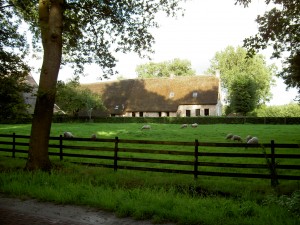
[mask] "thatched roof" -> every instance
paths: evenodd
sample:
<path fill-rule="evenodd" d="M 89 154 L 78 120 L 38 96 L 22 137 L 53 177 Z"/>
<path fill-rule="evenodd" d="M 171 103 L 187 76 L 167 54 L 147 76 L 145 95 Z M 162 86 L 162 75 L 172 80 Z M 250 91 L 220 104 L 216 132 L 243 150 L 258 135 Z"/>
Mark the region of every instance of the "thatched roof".
<path fill-rule="evenodd" d="M 27 83 L 34 88 L 38 88 L 38 85 L 34 79 L 32 75 L 29 74 L 26 79 Z"/>
<path fill-rule="evenodd" d="M 105 106 L 111 113 L 120 114 L 124 111 L 141 112 L 139 111 L 156 112 L 162 111 L 167 112 L 177 111 L 179 105 L 215 105 L 218 101 L 219 79 L 214 76 L 190 76 L 188 77 L 162 78 L 136 79 L 132 79 L 109 82 L 102 82 L 82 85 L 101 95 Z"/>

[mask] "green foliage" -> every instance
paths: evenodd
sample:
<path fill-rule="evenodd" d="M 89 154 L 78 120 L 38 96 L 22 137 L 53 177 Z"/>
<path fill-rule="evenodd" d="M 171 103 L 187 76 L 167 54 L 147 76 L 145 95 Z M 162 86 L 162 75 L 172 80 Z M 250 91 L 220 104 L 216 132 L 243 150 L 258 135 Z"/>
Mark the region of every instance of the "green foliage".
<path fill-rule="evenodd" d="M 285 208 L 289 211 L 296 215 L 296 216 L 300 218 L 300 190 L 299 190 L 292 193 L 291 196 L 285 195 L 277 196 L 271 195 L 265 200 L 265 204 L 268 205 L 272 205 L 274 204 L 279 205 Z"/>
<path fill-rule="evenodd" d="M 93 109 L 99 109 L 103 108 L 103 105 L 100 96 L 92 92 L 88 89 L 82 89 L 76 81 L 71 81 L 65 84 L 64 82 L 60 81 L 57 85 L 56 103 L 60 106 L 61 109 L 77 117 L 79 112 L 80 111 L 84 111 L 89 117 L 91 120 L 91 114 Z"/>
<path fill-rule="evenodd" d="M 25 84 L 22 77 L 8 76 L 4 76 L 6 77 L 0 77 L 0 121 L 3 122 L 8 122 L 19 121 L 22 119 L 28 118 L 30 116 L 27 110 L 29 106 L 25 104 L 24 99 L 22 94 L 25 92 L 28 92 L 32 89 L 26 84 Z"/>
<path fill-rule="evenodd" d="M 258 15 L 256 21 L 259 27 L 259 32 L 254 36 L 244 39 L 244 45 L 248 50 L 248 55 L 253 56 L 257 50 L 264 49 L 268 47 L 273 47 L 273 52 L 272 57 L 278 58 L 285 58 L 284 63 L 283 69 L 280 73 L 280 75 L 284 80 L 288 87 L 295 87 L 299 89 L 299 95 L 300 93 L 300 42 L 300 36 L 299 32 L 300 28 L 300 2 L 297 0 L 265 0 L 266 4 L 272 4 L 273 8 L 265 13 L 263 16 Z M 236 3 L 243 4 L 246 8 L 252 0 L 236 0 Z M 288 55 L 286 59 L 284 55 Z"/>
<path fill-rule="evenodd" d="M 30 71 L 30 69 L 23 60 L 24 57 L 28 49 L 25 40 L 24 35 L 19 32 L 18 28 L 20 25 L 20 21 L 14 14 L 16 13 L 9 7 L 5 7 L 8 5 L 8 1 L 0 1 L 0 25 L 1 29 L 0 36 L 0 117 L 2 121 L 14 121 L 28 116 L 27 113 L 27 107 L 24 102 L 22 94 L 26 92 L 28 93 L 32 90 L 29 85 L 25 83 L 26 78 Z"/>
<path fill-rule="evenodd" d="M 298 88 L 298 100 L 300 103 L 300 51 L 295 54 L 296 55 L 290 56 L 288 57 L 284 63 L 284 66 L 282 71 L 280 74 L 280 75 L 285 81 L 285 85 L 286 83 L 288 87 L 294 87 Z"/>
<path fill-rule="evenodd" d="M 158 22 L 155 15 L 159 12 L 165 13 L 168 16 L 175 16 L 176 12 L 183 13 L 183 9 L 181 5 L 182 0 L 158 0 L 141 2 L 137 0 L 107 1 L 96 1 L 92 0 L 78 1 L 60 1 L 62 0 L 50 1 L 48 0 L 44 3 L 49 5 L 49 12 L 55 4 L 63 8 L 63 25 L 62 29 L 63 35 L 62 52 L 62 65 L 70 64 L 78 75 L 83 73 L 85 64 L 94 63 L 98 64 L 103 70 L 103 77 L 106 78 L 115 72 L 113 69 L 116 63 L 116 59 L 114 53 L 119 52 L 125 53 L 135 51 L 139 56 L 144 57 L 150 52 L 152 52 L 152 46 L 154 42 L 154 38 L 149 29 L 158 27 Z M 37 10 L 38 0 L 24 0 L 22 1 L 16 1 L 11 6 L 21 15 L 23 20 L 30 25 L 30 29 L 33 34 L 34 50 L 41 50 L 40 41 L 41 35 L 41 31 L 39 23 L 39 14 Z"/>
<path fill-rule="evenodd" d="M 250 112 L 254 110 L 257 105 L 258 99 L 257 85 L 253 82 L 255 81 L 248 79 L 250 80 L 235 80 L 232 84 L 232 90 L 230 94 L 230 99 L 231 99 L 230 103 L 231 109 L 233 112 L 237 112 L 243 114 L 241 115 L 245 115 Z"/>
<path fill-rule="evenodd" d="M 253 98 L 252 103 L 255 103 L 254 109 L 265 102 L 269 101 L 271 94 L 270 89 L 273 82 L 273 78 L 275 65 L 267 66 L 263 56 L 261 55 L 257 55 L 252 58 L 247 58 L 247 52 L 245 48 L 239 47 L 235 48 L 229 45 L 224 51 L 217 52 L 214 57 L 211 61 L 211 65 L 207 72 L 208 73 L 215 73 L 218 69 L 220 72 L 222 89 L 223 88 L 227 94 L 227 99 L 226 99 L 229 104 L 232 104 L 232 100 L 237 100 L 231 98 L 236 98 L 236 89 L 242 90 L 246 84 L 250 84 L 251 88 L 247 88 L 247 93 L 245 92 L 246 95 L 251 94 Z M 240 96 L 239 104 L 243 104 L 243 99 L 246 99 L 246 101 L 250 101 L 247 96 Z M 230 108 L 235 109 L 232 105 Z M 234 105 L 238 104 L 235 101 Z M 253 109 L 253 106 L 249 107 Z"/>
<path fill-rule="evenodd" d="M 136 67 L 136 71 L 138 75 L 139 78 L 163 77 L 170 77 L 171 75 L 176 76 L 190 76 L 195 75 L 195 71 L 191 68 L 191 62 L 187 60 L 183 60 L 176 58 L 170 61 L 166 61 L 158 63 L 151 62 L 149 63 L 139 65 Z"/>
<path fill-rule="evenodd" d="M 259 117 L 300 117 L 300 105 L 298 104 L 286 104 L 288 105 L 276 106 L 262 106 L 258 109 L 254 111 L 254 114 Z"/>

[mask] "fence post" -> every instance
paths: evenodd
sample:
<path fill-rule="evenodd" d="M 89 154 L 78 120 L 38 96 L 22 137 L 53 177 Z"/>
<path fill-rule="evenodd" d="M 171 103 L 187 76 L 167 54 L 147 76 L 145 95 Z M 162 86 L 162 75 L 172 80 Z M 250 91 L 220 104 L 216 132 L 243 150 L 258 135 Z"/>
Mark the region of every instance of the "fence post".
<path fill-rule="evenodd" d="M 274 187 L 278 185 L 277 175 L 276 170 L 275 153 L 275 149 L 274 140 L 271 140 L 271 163 L 270 167 L 271 173 L 271 186 Z"/>
<path fill-rule="evenodd" d="M 60 136 L 59 142 L 60 154 L 60 161 L 64 160 L 63 159 L 63 139 L 61 134 Z"/>
<path fill-rule="evenodd" d="M 12 150 L 12 157 L 15 158 L 15 149 L 16 151 L 15 146 L 15 142 L 16 136 L 15 138 L 15 133 L 13 133 L 13 137 Z"/>
<path fill-rule="evenodd" d="M 118 153 L 118 137 L 115 137 L 115 141 L 114 156 L 114 171 L 117 171 L 118 163 L 117 165 Z"/>
<path fill-rule="evenodd" d="M 197 179 L 198 175 L 198 149 L 199 143 L 197 139 L 195 139 L 195 145 L 194 160 L 194 179 Z"/>

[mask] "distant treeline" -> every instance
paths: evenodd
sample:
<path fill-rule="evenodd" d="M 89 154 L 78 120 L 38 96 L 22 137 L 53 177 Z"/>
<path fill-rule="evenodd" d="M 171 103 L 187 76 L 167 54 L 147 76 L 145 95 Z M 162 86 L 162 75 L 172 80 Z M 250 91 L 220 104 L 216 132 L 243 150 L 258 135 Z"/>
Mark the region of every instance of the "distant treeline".
<path fill-rule="evenodd" d="M 252 113 L 254 116 L 263 117 L 300 117 L 300 104 L 293 103 L 295 104 L 291 104 L 276 106 L 263 106 L 256 110 Z"/>

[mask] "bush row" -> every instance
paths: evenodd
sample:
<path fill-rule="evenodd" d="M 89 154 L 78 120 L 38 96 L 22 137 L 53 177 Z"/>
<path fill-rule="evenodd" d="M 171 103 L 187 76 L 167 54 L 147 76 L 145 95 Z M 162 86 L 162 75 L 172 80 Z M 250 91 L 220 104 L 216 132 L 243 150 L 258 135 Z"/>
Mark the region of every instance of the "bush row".
<path fill-rule="evenodd" d="M 94 118 L 90 121 L 88 117 L 83 117 L 75 118 L 65 115 L 55 115 L 53 118 L 53 122 L 61 123 L 64 122 L 86 122 L 109 123 L 148 123 L 183 124 L 185 123 L 188 124 L 196 123 L 201 124 L 248 124 L 246 123 L 253 124 L 300 124 L 300 117 L 100 117 Z"/>

